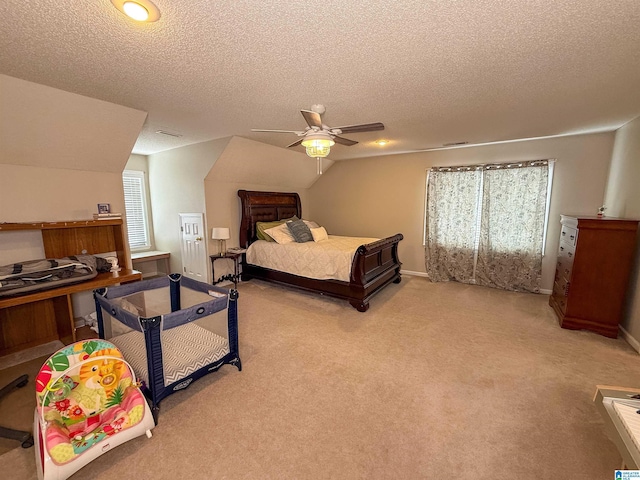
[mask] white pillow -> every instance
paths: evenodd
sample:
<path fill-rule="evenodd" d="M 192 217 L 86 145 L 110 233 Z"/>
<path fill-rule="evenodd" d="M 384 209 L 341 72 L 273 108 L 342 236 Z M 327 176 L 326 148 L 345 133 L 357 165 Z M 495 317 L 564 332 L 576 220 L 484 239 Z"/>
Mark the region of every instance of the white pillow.
<path fill-rule="evenodd" d="M 295 242 L 294 238 L 291 234 L 286 224 L 282 224 L 280 225 L 263 231 L 272 238 L 279 244 L 285 244 Z"/>
<path fill-rule="evenodd" d="M 317 242 L 328 239 L 328 235 L 326 229 L 323 227 L 318 227 L 316 228 L 310 228 L 314 241 L 315 242 Z"/>
<path fill-rule="evenodd" d="M 312 221 L 304 220 L 303 221 L 310 229 L 313 228 L 318 228 L 319 226 L 316 222 Z"/>

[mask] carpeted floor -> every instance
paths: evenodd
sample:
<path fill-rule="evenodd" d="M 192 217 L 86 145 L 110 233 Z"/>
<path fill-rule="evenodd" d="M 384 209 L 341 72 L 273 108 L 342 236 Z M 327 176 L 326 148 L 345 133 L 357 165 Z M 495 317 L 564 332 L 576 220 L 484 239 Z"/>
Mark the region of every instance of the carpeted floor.
<path fill-rule="evenodd" d="M 372 301 L 370 310 L 362 315 L 346 303 L 253 281 L 239 285 L 240 344 L 243 372 L 228 366 L 164 400 L 153 439 L 138 438 L 102 456 L 76 474 L 73 479 L 149 478 L 304 479 L 437 479 L 549 478 L 610 479 L 622 461 L 613 443 L 605 436 L 603 424 L 592 402 L 596 384 L 640 386 L 640 356 L 622 339 L 612 340 L 591 333 L 560 329 L 545 296 L 514 293 L 454 283 L 433 284 L 420 277 L 405 277 L 400 285 L 392 285 Z M 0 457 L 0 470 L 17 480 L 35 478 L 34 449 L 15 448 Z M 0 406 L 0 425 L 7 414 L 4 400 Z"/>

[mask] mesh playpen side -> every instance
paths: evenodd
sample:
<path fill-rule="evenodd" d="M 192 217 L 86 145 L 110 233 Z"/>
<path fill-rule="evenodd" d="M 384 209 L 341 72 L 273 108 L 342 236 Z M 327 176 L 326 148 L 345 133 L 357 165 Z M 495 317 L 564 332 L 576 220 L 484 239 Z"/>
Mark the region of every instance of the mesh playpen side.
<path fill-rule="evenodd" d="M 241 363 L 238 346 L 238 334 L 237 291 L 224 289 L 183 277 L 179 273 L 163 277 L 94 291 L 100 338 L 109 340 L 120 349 L 142 383 L 143 390 L 152 403 L 152 411 L 156 420 L 160 401 L 175 392 L 186 388 L 194 381 L 209 373 L 216 371 L 224 364 L 234 365 L 241 371 Z"/>

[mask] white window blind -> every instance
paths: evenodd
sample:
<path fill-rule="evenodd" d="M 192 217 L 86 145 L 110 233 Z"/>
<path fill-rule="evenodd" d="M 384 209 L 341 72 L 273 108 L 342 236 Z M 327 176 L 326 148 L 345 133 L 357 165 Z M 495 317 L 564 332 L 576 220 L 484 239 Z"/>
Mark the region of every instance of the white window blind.
<path fill-rule="evenodd" d="M 144 173 L 139 171 L 125 171 L 123 173 L 123 181 L 125 205 L 128 235 L 129 245 L 132 250 L 137 250 L 151 247 L 147 218 L 147 213 L 146 196 L 144 178 Z"/>

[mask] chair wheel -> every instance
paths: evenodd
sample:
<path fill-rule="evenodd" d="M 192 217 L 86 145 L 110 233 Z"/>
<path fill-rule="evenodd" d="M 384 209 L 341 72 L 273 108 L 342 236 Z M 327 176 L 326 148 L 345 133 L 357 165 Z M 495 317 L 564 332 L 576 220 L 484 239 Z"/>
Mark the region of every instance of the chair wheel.
<path fill-rule="evenodd" d="M 29 448 L 33 446 L 34 444 L 34 440 L 32 436 L 31 436 L 26 440 L 21 443 L 22 448 Z"/>

